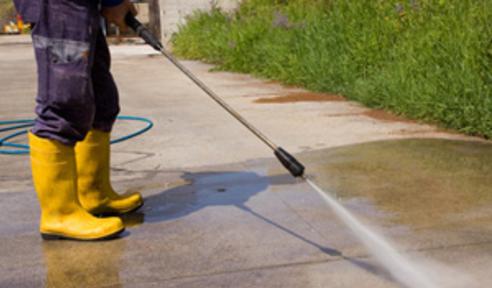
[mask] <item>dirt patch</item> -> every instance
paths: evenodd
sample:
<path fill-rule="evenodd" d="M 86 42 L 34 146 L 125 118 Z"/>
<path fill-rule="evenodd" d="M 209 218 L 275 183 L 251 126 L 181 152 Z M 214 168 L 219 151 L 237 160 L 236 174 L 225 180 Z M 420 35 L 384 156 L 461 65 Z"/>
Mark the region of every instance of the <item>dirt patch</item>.
<path fill-rule="evenodd" d="M 369 117 L 377 120 L 391 122 L 399 122 L 412 123 L 416 123 L 416 121 L 404 118 L 383 110 L 371 110 L 373 109 L 361 113 L 361 115 Z"/>
<path fill-rule="evenodd" d="M 364 116 L 369 117 L 373 119 L 388 122 L 398 122 L 413 123 L 417 123 L 416 121 L 404 118 L 400 116 L 395 115 L 389 112 L 382 110 L 371 110 L 373 109 L 362 112 L 344 113 L 340 113 L 328 114 L 324 116 L 331 117 L 336 117 L 359 116 Z"/>
<path fill-rule="evenodd" d="M 338 95 L 334 95 L 322 93 L 304 92 L 297 93 L 293 93 L 286 95 L 274 97 L 262 98 L 258 99 L 253 102 L 263 104 L 272 103 L 284 103 L 307 102 L 325 102 L 342 101 L 346 101 L 345 97 Z"/>

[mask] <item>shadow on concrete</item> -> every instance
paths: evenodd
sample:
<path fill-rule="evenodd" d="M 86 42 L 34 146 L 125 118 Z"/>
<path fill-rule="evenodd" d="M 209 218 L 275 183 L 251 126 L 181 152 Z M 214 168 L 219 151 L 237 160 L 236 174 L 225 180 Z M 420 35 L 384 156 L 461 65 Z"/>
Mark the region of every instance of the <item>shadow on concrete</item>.
<path fill-rule="evenodd" d="M 363 260 L 346 256 L 341 252 L 335 249 L 321 245 L 262 215 L 247 206 L 248 200 L 260 193 L 267 190 L 270 186 L 294 184 L 299 182 L 288 174 L 272 176 L 262 176 L 253 172 L 210 172 L 208 173 L 185 173 L 182 177 L 188 184 L 170 189 L 149 197 L 145 199 L 145 208 L 142 212 L 134 213 L 124 220 L 132 222 L 131 217 L 138 219 L 135 223 L 142 221 L 149 223 L 175 220 L 211 206 L 233 206 L 253 216 L 318 249 L 325 254 L 334 257 L 338 257 L 365 271 L 383 278 L 394 283 L 394 280 L 386 270 L 378 266 Z"/>
<path fill-rule="evenodd" d="M 207 173 L 184 173 L 182 177 L 188 184 L 170 189 L 146 198 L 143 213 L 145 214 L 144 221 L 148 223 L 168 221 L 183 217 L 198 211 L 207 207 L 216 206 L 239 206 L 244 205 L 253 197 L 259 193 L 265 191 L 271 185 L 292 184 L 298 181 L 286 174 L 268 177 L 259 175 L 253 172 L 209 172 Z"/>

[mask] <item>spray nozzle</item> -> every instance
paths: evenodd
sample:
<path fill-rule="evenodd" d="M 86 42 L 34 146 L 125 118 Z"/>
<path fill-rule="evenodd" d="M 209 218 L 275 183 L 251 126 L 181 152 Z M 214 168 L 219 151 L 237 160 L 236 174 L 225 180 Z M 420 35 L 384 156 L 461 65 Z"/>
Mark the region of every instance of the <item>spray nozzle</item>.
<path fill-rule="evenodd" d="M 277 158 L 288 171 L 295 177 L 302 177 L 304 174 L 305 167 L 296 159 L 281 147 L 278 147 L 275 151 L 275 155 Z"/>
<path fill-rule="evenodd" d="M 139 37 L 140 37 L 148 44 L 158 51 L 162 51 L 164 48 L 163 44 L 158 40 L 158 38 L 153 35 L 150 30 L 148 30 L 141 22 L 140 23 L 130 11 L 125 17 L 125 22 L 130 28 L 136 32 Z"/>

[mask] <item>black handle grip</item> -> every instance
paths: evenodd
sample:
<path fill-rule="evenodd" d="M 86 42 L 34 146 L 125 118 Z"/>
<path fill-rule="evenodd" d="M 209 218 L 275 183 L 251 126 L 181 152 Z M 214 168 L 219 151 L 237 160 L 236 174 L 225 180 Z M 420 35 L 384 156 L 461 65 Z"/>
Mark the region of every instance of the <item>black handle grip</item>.
<path fill-rule="evenodd" d="M 157 37 L 150 32 L 141 22 L 140 23 L 130 11 L 125 17 L 125 22 L 128 26 L 129 27 L 136 32 L 138 36 L 142 38 L 145 42 L 158 51 L 162 51 L 164 48 L 163 44 L 159 41 Z"/>
<path fill-rule="evenodd" d="M 305 167 L 296 159 L 281 147 L 278 147 L 275 151 L 275 155 L 285 168 L 290 172 L 292 176 L 297 177 L 302 177 L 304 174 Z"/>

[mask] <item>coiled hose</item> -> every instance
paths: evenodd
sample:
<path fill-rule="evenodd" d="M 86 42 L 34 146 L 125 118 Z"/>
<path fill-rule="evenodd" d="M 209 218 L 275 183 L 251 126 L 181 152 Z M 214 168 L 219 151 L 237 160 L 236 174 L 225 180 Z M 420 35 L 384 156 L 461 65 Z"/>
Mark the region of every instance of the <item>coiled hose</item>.
<path fill-rule="evenodd" d="M 0 149 L 0 154 L 9 155 L 22 155 L 29 154 L 29 146 L 26 144 L 12 143 L 11 140 L 17 137 L 22 135 L 27 134 L 28 130 L 27 128 L 32 127 L 35 121 L 31 119 L 21 119 L 19 120 L 0 121 L 0 133 L 11 131 L 15 131 L 3 137 L 0 137 L 0 147 L 8 147 L 8 149 Z M 147 125 L 145 127 L 137 131 L 122 137 L 112 140 L 111 139 L 111 144 L 123 142 L 136 137 L 148 131 L 152 128 L 154 124 L 150 119 L 142 117 L 132 116 L 118 116 L 117 119 L 127 121 L 136 121 L 145 123 Z M 17 131 L 19 129 L 23 130 Z"/>

